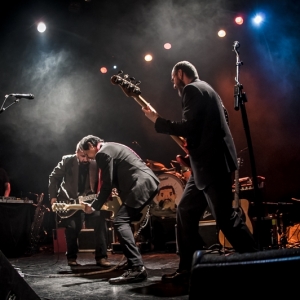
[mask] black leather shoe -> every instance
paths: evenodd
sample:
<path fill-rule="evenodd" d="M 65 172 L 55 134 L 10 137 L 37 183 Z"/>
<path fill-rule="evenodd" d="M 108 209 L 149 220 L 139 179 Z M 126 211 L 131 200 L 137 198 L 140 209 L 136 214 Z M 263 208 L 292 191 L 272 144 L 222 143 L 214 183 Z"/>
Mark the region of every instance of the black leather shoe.
<path fill-rule="evenodd" d="M 190 272 L 186 270 L 177 270 L 173 273 L 168 274 L 164 274 L 162 277 L 162 281 L 164 282 L 167 282 L 179 284 L 188 284 L 189 282 L 190 276 Z"/>
<path fill-rule="evenodd" d="M 130 269 L 129 269 L 119 277 L 109 279 L 109 283 L 112 284 L 124 284 L 141 282 L 147 279 L 147 272 L 144 266 L 139 266 L 137 267 L 133 267 Z"/>

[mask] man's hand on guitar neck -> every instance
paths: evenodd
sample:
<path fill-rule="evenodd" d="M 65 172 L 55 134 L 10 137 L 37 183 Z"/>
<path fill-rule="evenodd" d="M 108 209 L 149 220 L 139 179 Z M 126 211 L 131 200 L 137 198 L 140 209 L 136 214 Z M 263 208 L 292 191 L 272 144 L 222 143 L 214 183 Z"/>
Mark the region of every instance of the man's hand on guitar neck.
<path fill-rule="evenodd" d="M 145 114 L 145 116 L 149 119 L 150 119 L 154 124 L 159 116 L 157 112 L 150 106 L 148 106 L 144 108 L 144 106 L 142 109 Z"/>

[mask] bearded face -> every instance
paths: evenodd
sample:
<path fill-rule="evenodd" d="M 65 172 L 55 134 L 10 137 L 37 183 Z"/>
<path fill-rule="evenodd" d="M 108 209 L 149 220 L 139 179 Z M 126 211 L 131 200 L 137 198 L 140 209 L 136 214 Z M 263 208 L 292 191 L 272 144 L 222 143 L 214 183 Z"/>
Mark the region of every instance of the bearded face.
<path fill-rule="evenodd" d="M 173 70 L 171 76 L 171 80 L 173 84 L 174 89 L 176 89 L 178 90 L 178 94 L 181 98 L 183 91 L 183 87 L 184 89 L 185 84 L 182 79 L 181 80 L 178 73 L 181 72 L 180 74 L 182 74 L 182 72 L 181 70 L 177 71 Z"/>

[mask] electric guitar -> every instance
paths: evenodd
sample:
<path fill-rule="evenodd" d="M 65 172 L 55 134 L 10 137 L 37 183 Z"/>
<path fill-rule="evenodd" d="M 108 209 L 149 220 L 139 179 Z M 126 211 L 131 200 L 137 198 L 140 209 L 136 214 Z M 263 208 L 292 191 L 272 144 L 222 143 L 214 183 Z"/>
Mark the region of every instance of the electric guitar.
<path fill-rule="evenodd" d="M 123 77 L 119 76 L 124 72 L 120 71 L 117 75 L 113 75 L 111 78 L 111 83 L 115 85 L 119 85 L 127 97 L 132 97 L 140 106 L 144 108 L 148 107 L 152 110 L 156 111 L 146 100 L 141 97 L 141 91 L 139 87 L 137 86 L 142 82 L 138 81 L 137 81 L 132 77 L 129 78 L 129 75 L 124 75 Z M 180 155 L 176 155 L 176 160 L 182 165 L 187 167 L 190 168 L 190 165 L 188 155 L 188 151 L 186 147 L 187 146 L 186 141 L 183 137 L 173 136 L 175 135 L 170 135 L 171 137 L 180 147 L 187 155 L 184 157 Z"/>
<path fill-rule="evenodd" d="M 52 204 L 52 211 L 57 213 L 58 214 L 60 218 L 65 219 L 63 218 L 68 218 L 76 213 L 76 211 L 80 210 L 84 210 L 86 202 L 86 201 L 94 199 L 98 196 L 94 194 L 92 195 L 79 197 L 80 199 L 79 203 L 70 204 L 63 202 L 57 202 Z M 101 210 L 104 210 L 112 212 L 111 218 L 113 218 L 118 211 L 122 203 L 118 195 L 112 195 L 108 200 L 102 207 Z"/>
<path fill-rule="evenodd" d="M 77 210 L 84 210 L 85 206 L 85 202 L 83 200 L 88 198 L 88 196 L 80 198 L 83 201 L 78 204 L 69 204 L 61 202 L 57 202 L 52 204 L 52 210 L 58 214 L 61 219 L 67 218 L 71 216 L 68 212 L 72 212 L 72 216 Z M 110 218 L 113 219 L 117 213 L 119 209 L 122 204 L 121 198 L 119 197 L 117 192 L 113 190 L 111 195 L 105 204 L 101 208 L 101 210 L 110 211 L 111 213 Z M 140 231 L 145 227 L 148 221 L 149 217 L 150 206 L 148 205 L 143 208 L 138 217 L 134 220 L 131 223 L 134 229 L 134 236 L 139 235 Z M 94 200 L 96 195 L 90 195 L 91 197 L 94 196 Z"/>
<path fill-rule="evenodd" d="M 239 157 L 238 159 L 238 167 L 236 171 L 235 172 L 235 178 L 234 199 L 232 203 L 233 208 L 235 209 L 242 218 L 251 233 L 253 233 L 253 227 L 250 219 L 248 215 L 249 205 L 249 201 L 246 199 L 240 199 L 239 196 L 240 189 L 239 174 L 239 169 L 242 163 L 241 159 Z M 228 248 L 233 248 L 232 246 L 226 238 L 221 230 L 219 232 L 219 241 L 222 246 Z"/>
<path fill-rule="evenodd" d="M 84 196 L 80 196 L 76 199 L 70 199 L 66 201 L 68 202 L 64 202 L 58 201 L 60 202 L 53 203 L 52 208 L 53 211 L 57 212 L 60 218 L 67 218 L 73 216 L 76 212 L 78 210 L 69 208 L 70 205 L 80 205 L 82 202 L 91 203 L 97 198 L 97 194 L 90 194 L 92 195 Z M 62 209 L 65 207 L 66 207 L 66 209 Z"/>

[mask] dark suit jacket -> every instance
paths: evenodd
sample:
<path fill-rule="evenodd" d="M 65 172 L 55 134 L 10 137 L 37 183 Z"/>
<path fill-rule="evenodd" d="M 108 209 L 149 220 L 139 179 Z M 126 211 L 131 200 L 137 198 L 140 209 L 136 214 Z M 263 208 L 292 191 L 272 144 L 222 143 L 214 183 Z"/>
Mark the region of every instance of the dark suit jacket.
<path fill-rule="evenodd" d="M 101 177 L 102 183 L 99 195 L 98 196 L 98 201 L 93 202 L 93 208 L 100 209 L 107 200 L 110 195 L 113 188 L 117 189 L 122 202 L 130 207 L 139 208 L 145 204 L 153 195 L 157 191 L 159 180 L 134 151 L 128 147 L 124 145 L 116 143 L 103 143 L 95 158 L 98 166 L 101 170 Z"/>
<path fill-rule="evenodd" d="M 186 138 L 190 157 L 190 161 L 197 188 L 204 189 L 208 184 L 214 180 L 219 180 L 224 172 L 229 172 L 234 171 L 237 167 L 237 162 L 235 146 L 228 126 L 226 120 L 223 105 L 219 96 L 210 85 L 203 81 L 197 79 L 184 87 L 182 97 L 182 121 L 178 122 L 173 122 L 162 118 L 158 118 L 155 124 L 156 132 L 185 137 Z"/>
<path fill-rule="evenodd" d="M 49 199 L 54 198 L 58 198 L 59 201 L 63 201 L 65 202 L 70 199 L 76 199 L 78 196 L 78 173 L 79 167 L 76 155 L 74 154 L 72 155 L 67 155 L 63 156 L 61 161 L 58 164 L 53 170 L 49 177 Z M 90 161 L 89 166 L 89 173 L 90 191 L 95 194 L 97 193 L 98 173 L 97 165 L 95 161 Z"/>

